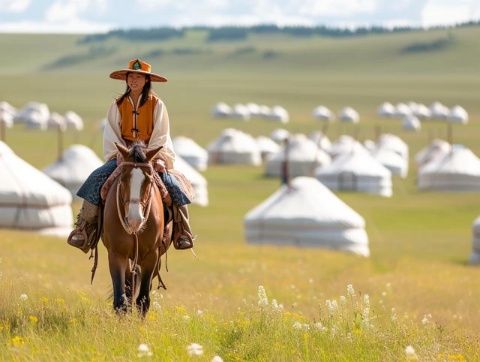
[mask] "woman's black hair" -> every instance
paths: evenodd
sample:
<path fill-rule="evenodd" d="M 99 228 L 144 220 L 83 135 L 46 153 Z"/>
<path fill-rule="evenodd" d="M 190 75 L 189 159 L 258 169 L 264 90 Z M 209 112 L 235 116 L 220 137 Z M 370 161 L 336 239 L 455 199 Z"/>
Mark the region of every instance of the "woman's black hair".
<path fill-rule="evenodd" d="M 140 108 L 147 100 L 151 90 L 151 80 L 150 75 L 146 75 L 146 82 L 143 88 L 141 97 L 140 106 L 139 104 Z M 122 96 L 117 99 L 116 101 L 117 105 L 120 105 L 124 99 L 126 97 L 130 94 L 131 90 L 127 83 L 126 89 Z M 130 73 L 130 72 L 126 74 L 126 78 L 127 80 Z"/>

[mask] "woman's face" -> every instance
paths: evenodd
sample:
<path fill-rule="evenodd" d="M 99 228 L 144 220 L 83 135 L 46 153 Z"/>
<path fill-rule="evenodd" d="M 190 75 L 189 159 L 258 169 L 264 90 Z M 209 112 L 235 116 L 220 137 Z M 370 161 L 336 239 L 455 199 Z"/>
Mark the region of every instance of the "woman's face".
<path fill-rule="evenodd" d="M 134 93 L 141 93 L 146 82 L 146 75 L 139 73 L 129 73 L 127 76 L 127 83 L 130 88 Z"/>

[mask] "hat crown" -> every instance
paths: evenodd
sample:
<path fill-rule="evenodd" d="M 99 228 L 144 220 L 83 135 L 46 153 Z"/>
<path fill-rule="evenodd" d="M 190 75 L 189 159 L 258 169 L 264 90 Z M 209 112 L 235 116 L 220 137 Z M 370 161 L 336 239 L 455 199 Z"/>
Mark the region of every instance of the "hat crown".
<path fill-rule="evenodd" d="M 139 59 L 133 59 L 129 61 L 128 65 L 128 69 L 134 70 L 138 71 L 138 70 L 146 72 L 151 72 L 151 65 L 148 63 Z"/>

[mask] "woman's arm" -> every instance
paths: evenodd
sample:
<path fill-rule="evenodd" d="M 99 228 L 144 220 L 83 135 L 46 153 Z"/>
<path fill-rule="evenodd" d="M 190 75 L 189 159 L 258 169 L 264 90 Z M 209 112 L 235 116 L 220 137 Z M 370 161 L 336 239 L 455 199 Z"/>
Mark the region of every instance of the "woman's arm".
<path fill-rule="evenodd" d="M 127 145 L 121 136 L 120 121 L 121 123 L 120 113 L 117 105 L 115 100 L 111 105 L 108 111 L 107 116 L 107 122 L 104 129 L 103 143 L 104 153 L 104 157 L 105 161 L 107 161 L 115 156 L 117 152 L 115 145 L 116 142 L 125 146 Z"/>
<path fill-rule="evenodd" d="M 175 157 L 175 153 L 173 148 L 173 144 L 171 139 L 170 132 L 169 118 L 167 110 L 165 104 L 159 99 L 155 107 L 154 114 L 154 126 L 153 130 L 147 149 L 154 149 L 160 146 L 163 146 L 159 154 L 160 158 L 164 161 L 167 169 L 172 169 L 174 164 Z"/>

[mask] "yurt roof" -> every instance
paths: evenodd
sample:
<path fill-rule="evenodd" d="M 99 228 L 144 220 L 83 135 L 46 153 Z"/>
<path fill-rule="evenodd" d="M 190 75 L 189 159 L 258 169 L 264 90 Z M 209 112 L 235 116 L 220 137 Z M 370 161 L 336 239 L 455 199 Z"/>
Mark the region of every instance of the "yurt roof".
<path fill-rule="evenodd" d="M 183 136 L 177 136 L 172 140 L 175 152 L 181 156 L 200 157 L 207 158 L 208 154 L 206 150 L 196 143 L 193 139 Z"/>
<path fill-rule="evenodd" d="M 103 164 L 102 160 L 95 154 L 95 152 L 86 146 L 78 144 L 71 146 L 64 151 L 61 158 L 45 168 L 44 171 L 47 175 L 64 185 L 68 186 L 71 184 L 80 184 L 84 182 L 93 170 L 99 167 Z"/>
<path fill-rule="evenodd" d="M 293 162 L 298 161 L 314 161 L 319 160 L 323 161 L 326 160 L 330 163 L 330 156 L 324 151 L 318 148 L 316 144 L 312 140 L 308 139 L 305 135 L 301 134 L 295 134 L 289 136 L 288 151 L 288 159 Z M 269 161 L 278 160 L 285 160 L 285 148 L 283 145 L 281 149 L 270 158 Z"/>
<path fill-rule="evenodd" d="M 420 174 L 427 174 L 431 173 L 436 174 L 458 174 L 476 176 L 480 176 L 480 159 L 468 148 L 462 145 L 455 144 L 453 145 L 451 151 L 439 159 L 434 162 L 430 162 L 420 169 Z"/>
<path fill-rule="evenodd" d="M 334 159 L 331 164 L 317 169 L 316 171 L 316 175 L 329 174 L 336 174 L 346 172 L 350 172 L 359 175 L 368 175 L 386 177 L 391 176 L 391 172 L 378 161 L 370 155 L 370 154 L 362 145 L 357 142 L 351 150 L 350 152 L 343 153 Z"/>

